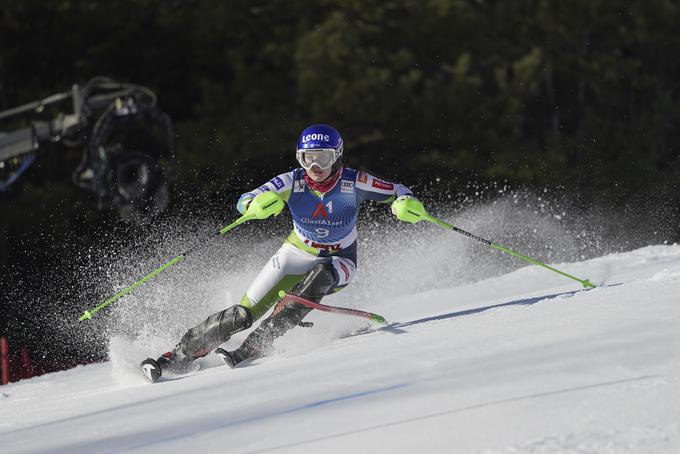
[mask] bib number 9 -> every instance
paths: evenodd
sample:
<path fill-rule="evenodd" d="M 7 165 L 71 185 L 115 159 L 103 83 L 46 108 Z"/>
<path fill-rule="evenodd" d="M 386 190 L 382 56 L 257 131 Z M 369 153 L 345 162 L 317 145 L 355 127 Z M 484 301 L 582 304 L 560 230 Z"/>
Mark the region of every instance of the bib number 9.
<path fill-rule="evenodd" d="M 316 228 L 315 231 L 316 235 L 320 238 L 324 238 L 328 236 L 330 233 L 329 229 L 321 228 Z"/>

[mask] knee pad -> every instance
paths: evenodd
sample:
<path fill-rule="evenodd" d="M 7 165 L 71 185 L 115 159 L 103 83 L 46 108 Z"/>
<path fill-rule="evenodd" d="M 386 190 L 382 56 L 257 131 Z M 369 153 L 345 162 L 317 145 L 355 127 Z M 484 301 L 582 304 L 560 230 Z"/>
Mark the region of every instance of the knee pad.
<path fill-rule="evenodd" d="M 235 333 L 248 328 L 252 325 L 252 318 L 248 309 L 240 305 L 236 305 L 214 314 L 198 325 L 190 329 L 183 337 L 180 343 L 182 353 L 187 356 L 200 357 L 204 356 L 215 347 L 226 341 Z"/>
<path fill-rule="evenodd" d="M 300 283 L 293 289 L 293 293 L 302 297 L 319 302 L 323 297 L 331 292 L 335 285 L 336 280 L 333 272 L 331 266 L 322 263 L 318 263 L 308 272 Z"/>

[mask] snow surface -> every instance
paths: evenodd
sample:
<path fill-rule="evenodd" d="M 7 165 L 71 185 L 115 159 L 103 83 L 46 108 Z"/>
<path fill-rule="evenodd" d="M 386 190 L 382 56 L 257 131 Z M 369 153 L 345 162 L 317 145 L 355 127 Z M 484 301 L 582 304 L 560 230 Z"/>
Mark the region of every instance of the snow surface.
<path fill-rule="evenodd" d="M 214 354 L 201 360 L 202 369 L 190 376 L 149 385 L 137 370 L 138 361 L 169 346 L 158 340 L 141 341 L 122 336 L 111 339 L 110 361 L 23 381 L 0 388 L 0 453 L 49 452 L 79 453 L 102 452 L 319 452 L 344 453 L 348 452 L 575 453 L 680 453 L 680 246 L 653 246 L 576 263 L 556 264 L 562 270 L 602 285 L 586 292 L 578 284 L 533 265 L 479 282 L 406 295 L 379 298 L 353 306 L 376 312 L 401 325 L 394 329 L 341 339 L 339 335 L 363 326 L 363 320 L 326 313 L 312 313 L 313 328 L 297 328 L 276 342 L 276 354 L 232 370 L 219 366 Z M 343 305 L 342 293 L 328 298 L 327 304 Z M 235 336 L 227 346 L 231 348 L 244 338 Z"/>

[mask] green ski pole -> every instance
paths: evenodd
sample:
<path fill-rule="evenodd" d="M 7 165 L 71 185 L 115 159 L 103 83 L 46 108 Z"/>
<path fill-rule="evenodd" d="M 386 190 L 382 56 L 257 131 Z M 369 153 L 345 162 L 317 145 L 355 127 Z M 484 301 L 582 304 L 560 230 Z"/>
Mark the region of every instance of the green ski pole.
<path fill-rule="evenodd" d="M 452 230 L 480 242 L 518 258 L 539 266 L 576 281 L 580 283 L 585 288 L 593 288 L 596 286 L 587 279 L 580 279 L 576 277 L 505 247 L 492 241 L 483 238 L 461 229 L 431 215 L 426 211 L 421 202 L 413 198 L 407 198 L 393 202 L 392 207 L 395 214 L 399 219 L 406 222 L 415 223 L 424 220 L 435 224 L 441 227 Z"/>
<path fill-rule="evenodd" d="M 211 239 L 225 234 L 237 226 L 248 221 L 258 219 L 264 219 L 272 215 L 278 215 L 284 207 L 285 203 L 277 193 L 268 191 L 261 194 L 253 199 L 249 205 L 246 213 L 227 226 L 224 227 L 212 235 L 202 240 L 184 252 L 175 257 L 171 260 L 137 281 L 109 298 L 91 310 L 87 310 L 80 316 L 79 321 L 91 319 L 93 315 L 128 294 L 141 285 L 172 266 L 182 261 L 191 253 Z"/>

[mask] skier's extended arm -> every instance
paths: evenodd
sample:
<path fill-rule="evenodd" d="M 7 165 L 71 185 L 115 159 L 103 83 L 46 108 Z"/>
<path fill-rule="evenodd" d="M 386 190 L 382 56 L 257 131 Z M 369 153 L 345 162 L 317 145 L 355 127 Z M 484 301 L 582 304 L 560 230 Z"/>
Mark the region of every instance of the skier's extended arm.
<path fill-rule="evenodd" d="M 258 195 L 268 191 L 276 192 L 287 202 L 293 187 L 293 176 L 292 172 L 286 172 L 288 173 L 281 174 L 273 178 L 258 188 L 241 195 L 237 203 L 237 210 L 243 215 L 251 201 Z"/>
<path fill-rule="evenodd" d="M 383 203 L 389 203 L 398 198 L 405 197 L 413 197 L 412 191 L 407 187 L 398 183 L 389 182 L 378 178 L 364 171 L 360 171 L 357 175 L 356 185 L 357 191 L 357 195 L 360 201 L 367 200 L 375 201 Z"/>
<path fill-rule="evenodd" d="M 392 203 L 391 209 L 393 214 L 399 219 L 406 222 L 417 222 L 413 212 L 421 213 L 425 211 L 421 202 L 413 196 L 412 191 L 407 187 L 403 185 L 382 180 L 365 172 L 359 172 L 357 176 L 357 182 L 356 184 L 358 195 L 362 200 L 371 200 L 384 203 Z"/>

